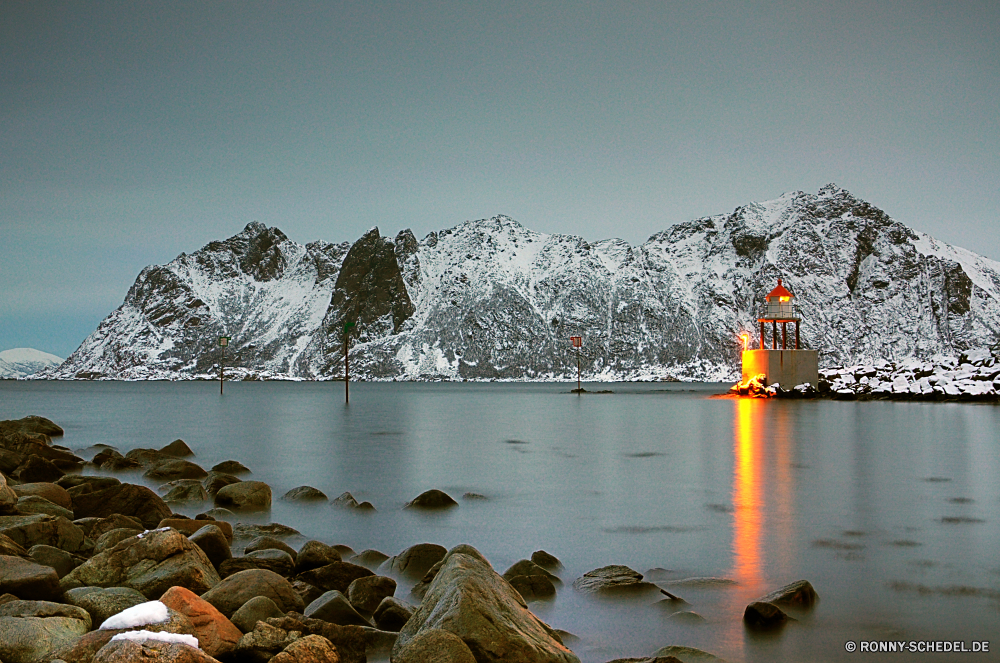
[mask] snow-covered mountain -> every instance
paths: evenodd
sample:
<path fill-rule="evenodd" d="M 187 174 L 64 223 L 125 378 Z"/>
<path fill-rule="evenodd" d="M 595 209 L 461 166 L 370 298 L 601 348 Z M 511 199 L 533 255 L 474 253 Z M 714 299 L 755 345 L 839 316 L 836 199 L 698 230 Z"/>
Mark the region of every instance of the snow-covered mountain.
<path fill-rule="evenodd" d="M 0 379 L 11 379 L 27 377 L 43 369 L 57 367 L 64 361 L 60 357 L 31 348 L 15 348 L 0 352 Z"/>
<path fill-rule="evenodd" d="M 390 240 L 374 229 L 354 243 L 297 245 L 277 229 L 253 222 L 237 235 L 161 266 L 144 269 L 122 303 L 61 367 L 42 375 L 63 378 L 172 378 L 216 375 L 220 353 L 217 336 L 232 336 L 225 363 L 230 374 L 255 377 L 329 378 L 342 375 L 343 323 L 351 321 L 351 376 L 388 379 L 542 379 L 575 377 L 576 359 L 567 339 L 582 335 L 584 375 L 599 379 L 731 379 L 738 376 L 740 331 L 755 333 L 758 308 L 779 277 L 795 295 L 803 315 L 802 345 L 821 350 L 821 366 L 950 354 L 996 344 L 1000 334 L 1000 264 L 914 231 L 832 184 L 813 194 L 798 192 L 737 208 L 734 212 L 675 225 L 635 247 L 616 239 L 589 242 L 581 237 L 535 233 L 506 216 L 470 222 L 417 239 L 406 229 Z"/>

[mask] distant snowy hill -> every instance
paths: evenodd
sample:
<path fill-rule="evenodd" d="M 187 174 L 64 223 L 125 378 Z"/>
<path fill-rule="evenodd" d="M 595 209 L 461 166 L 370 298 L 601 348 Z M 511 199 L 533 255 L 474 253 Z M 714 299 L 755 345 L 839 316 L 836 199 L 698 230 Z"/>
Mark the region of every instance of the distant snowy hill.
<path fill-rule="evenodd" d="M 470 222 L 417 239 L 406 229 L 390 240 L 374 229 L 354 243 L 297 245 L 277 229 L 253 222 L 237 235 L 163 265 L 144 269 L 122 303 L 60 367 L 43 372 L 45 377 L 137 379 L 217 376 L 219 334 L 233 337 L 226 356 L 227 371 L 233 376 L 320 379 L 341 376 L 343 323 L 351 321 L 351 374 L 370 379 L 555 379 L 575 377 L 576 361 L 567 338 L 582 335 L 584 375 L 597 379 L 681 379 L 728 380 L 738 376 L 739 331 L 755 333 L 758 308 L 779 277 L 796 296 L 803 313 L 803 345 L 820 350 L 821 366 L 950 354 L 995 344 L 1000 336 L 1000 264 L 915 231 L 833 184 L 813 194 L 798 192 L 737 208 L 734 212 L 675 225 L 635 247 L 616 239 L 591 242 L 580 237 L 533 232 L 506 216 Z"/>
<path fill-rule="evenodd" d="M 51 354 L 30 348 L 16 348 L 0 352 L 0 379 L 22 378 L 33 374 L 43 369 L 57 367 L 62 363 L 63 359 Z"/>

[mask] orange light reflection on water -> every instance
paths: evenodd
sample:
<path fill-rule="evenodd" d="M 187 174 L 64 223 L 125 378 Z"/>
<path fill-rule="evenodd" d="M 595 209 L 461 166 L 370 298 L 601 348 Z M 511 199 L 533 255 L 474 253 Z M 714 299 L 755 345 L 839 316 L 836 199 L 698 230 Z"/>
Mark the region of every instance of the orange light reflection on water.
<path fill-rule="evenodd" d="M 733 545 L 735 578 L 744 588 L 756 590 L 762 583 L 761 558 L 762 510 L 761 487 L 761 451 L 759 447 L 762 437 L 761 425 L 767 403 L 759 399 L 739 398 L 734 400 L 736 405 L 736 418 L 734 428 L 734 474 L 733 497 L 734 538 Z"/>

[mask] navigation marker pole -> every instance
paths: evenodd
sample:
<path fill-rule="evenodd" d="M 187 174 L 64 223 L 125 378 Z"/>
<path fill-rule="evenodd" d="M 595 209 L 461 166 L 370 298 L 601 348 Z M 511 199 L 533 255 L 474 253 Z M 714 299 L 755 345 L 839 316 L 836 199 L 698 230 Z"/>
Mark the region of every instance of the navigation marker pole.
<path fill-rule="evenodd" d="M 581 374 L 580 353 L 582 345 L 582 336 L 572 336 L 570 339 L 574 348 L 576 349 L 576 355 L 578 367 L 578 385 L 576 391 L 578 394 L 582 393 L 581 380 Z"/>
<path fill-rule="evenodd" d="M 355 326 L 353 322 L 344 322 L 344 351 L 345 373 L 345 404 L 349 404 L 349 367 L 348 344 L 348 333 L 351 328 Z"/>
<path fill-rule="evenodd" d="M 218 341 L 219 345 L 222 349 L 222 354 L 220 360 L 220 395 L 223 395 L 224 375 L 224 366 L 225 350 L 229 343 L 230 337 L 226 336 L 220 336 Z"/>

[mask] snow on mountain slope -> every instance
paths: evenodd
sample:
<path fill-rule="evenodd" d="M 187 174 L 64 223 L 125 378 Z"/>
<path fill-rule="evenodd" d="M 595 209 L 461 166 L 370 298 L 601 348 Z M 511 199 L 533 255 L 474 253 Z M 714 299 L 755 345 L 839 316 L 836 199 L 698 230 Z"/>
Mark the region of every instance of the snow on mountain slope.
<path fill-rule="evenodd" d="M 60 368 L 43 373 L 50 377 L 172 378 L 212 375 L 218 368 L 217 335 L 233 336 L 227 361 L 236 375 L 320 379 L 342 375 L 343 323 L 352 320 L 352 374 L 367 379 L 557 379 L 575 376 L 576 360 L 567 338 L 582 335 L 584 374 L 597 379 L 730 379 L 738 374 L 740 331 L 756 336 L 758 308 L 779 277 L 796 296 L 803 315 L 803 345 L 820 350 L 823 365 L 952 354 L 996 343 L 1000 332 L 1000 264 L 913 231 L 842 189 L 830 184 L 814 195 L 800 192 L 670 227 L 636 248 L 617 238 L 590 243 L 581 237 L 533 232 L 506 216 L 469 222 L 416 239 L 407 229 L 391 240 L 374 229 L 354 244 L 295 244 L 278 230 L 254 223 L 236 236 L 142 273 L 123 302 Z"/>
<path fill-rule="evenodd" d="M 0 352 L 0 379 L 11 379 L 27 377 L 43 369 L 55 367 L 62 363 L 63 359 L 51 354 L 31 348 L 15 348 Z"/>

